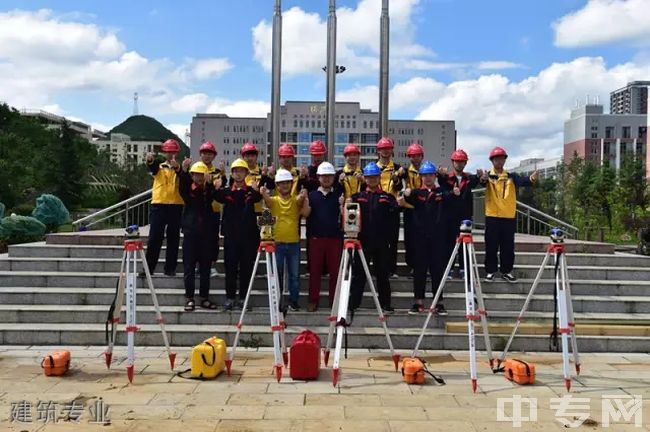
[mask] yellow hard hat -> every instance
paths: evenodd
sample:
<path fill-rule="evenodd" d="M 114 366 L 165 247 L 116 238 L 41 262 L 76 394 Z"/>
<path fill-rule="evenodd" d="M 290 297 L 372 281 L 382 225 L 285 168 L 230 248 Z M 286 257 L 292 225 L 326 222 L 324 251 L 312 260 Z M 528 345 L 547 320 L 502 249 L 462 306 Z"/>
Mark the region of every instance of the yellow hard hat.
<path fill-rule="evenodd" d="M 247 162 L 240 158 L 238 158 L 233 161 L 230 168 L 231 168 L 231 171 L 236 168 L 243 168 L 247 170 L 249 170 L 249 168 Z"/>
<path fill-rule="evenodd" d="M 195 173 L 204 174 L 208 172 L 208 168 L 206 164 L 200 161 L 193 164 L 192 165 L 189 171 L 191 173 Z"/>

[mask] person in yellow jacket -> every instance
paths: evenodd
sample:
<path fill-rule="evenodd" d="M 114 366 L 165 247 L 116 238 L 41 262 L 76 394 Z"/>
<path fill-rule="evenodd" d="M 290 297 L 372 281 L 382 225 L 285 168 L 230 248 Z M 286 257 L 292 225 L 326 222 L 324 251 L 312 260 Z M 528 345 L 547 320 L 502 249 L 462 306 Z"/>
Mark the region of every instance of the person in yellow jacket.
<path fill-rule="evenodd" d="M 291 144 L 282 144 L 278 150 L 279 168 L 288 171 L 292 176 L 291 196 L 297 196 L 300 190 L 305 187 L 305 175 L 294 166 L 295 150 Z M 278 183 L 273 172 L 272 171 L 268 177 L 273 177 L 274 182 Z"/>
<path fill-rule="evenodd" d="M 255 182 L 259 187 L 263 186 L 269 189 L 274 189 L 275 185 L 271 176 L 274 176 L 274 168 L 264 166 L 260 168 L 257 161 L 259 152 L 257 148 L 254 144 L 247 142 L 242 147 L 240 151 L 241 156 L 248 166 L 248 174 L 246 175 L 245 182 L 247 186 L 251 186 Z M 263 203 L 261 201 L 255 203 L 255 212 L 257 216 L 261 215 L 263 208 Z M 232 176 L 229 184 L 232 185 L 233 181 Z"/>
<path fill-rule="evenodd" d="M 361 152 L 358 146 L 354 144 L 348 144 L 344 149 L 343 153 L 346 160 L 346 163 L 342 170 L 337 171 L 337 175 L 339 186 L 342 190 L 345 199 L 351 198 L 352 195 L 358 193 L 362 190 L 363 178 L 362 170 L 360 166 L 360 158 Z M 335 191 L 339 189 L 335 186 Z"/>
<path fill-rule="evenodd" d="M 516 194 L 519 187 L 531 186 L 537 181 L 538 175 L 537 170 L 529 177 L 507 172 L 504 167 L 508 155 L 502 147 L 495 147 L 490 153 L 489 157 L 494 167 L 488 172 L 484 172 L 481 178 L 481 184 L 485 185 L 486 190 L 485 195 L 485 261 L 486 281 L 493 281 L 497 268 L 497 253 L 501 277 L 512 284 L 518 280 L 512 273 L 515 257 L 516 202 Z"/>
<path fill-rule="evenodd" d="M 376 147 L 378 156 L 377 166 L 381 169 L 380 182 L 380 186 L 383 191 L 392 195 L 397 199 L 399 191 L 403 190 L 403 185 L 398 176 L 398 172 L 400 172 L 401 166 L 393 161 L 393 156 L 394 144 L 392 139 L 388 137 L 382 137 L 378 142 Z M 389 273 L 392 277 L 396 277 L 397 267 L 397 251 L 399 235 L 400 221 L 400 211 L 394 211 L 391 215 L 393 219 L 388 233 L 389 257 Z"/>
<path fill-rule="evenodd" d="M 416 190 L 422 187 L 422 179 L 419 172 L 421 166 L 424 158 L 424 149 L 419 143 L 412 143 L 408 148 L 406 154 L 410 158 L 411 163 L 408 169 L 400 168 L 397 173 L 398 177 L 403 181 L 406 189 Z M 415 267 L 415 255 L 413 236 L 419 234 L 413 231 L 413 206 L 405 201 L 403 208 L 404 235 L 405 259 L 407 265 L 412 271 Z"/>
<path fill-rule="evenodd" d="M 146 254 L 146 260 L 150 273 L 153 274 L 157 265 L 163 240 L 166 234 L 167 244 L 164 269 L 164 274 L 168 276 L 175 276 L 176 272 L 180 235 L 180 226 L 183 207 L 184 202 L 179 192 L 179 173 L 181 168 L 175 157 L 181 149 L 178 142 L 172 139 L 163 142 L 162 150 L 166 155 L 166 161 L 159 164 L 155 163 L 153 153 L 147 153 L 146 158 L 146 163 L 150 172 L 153 177 L 152 198 L 150 209 L 150 226 Z"/>

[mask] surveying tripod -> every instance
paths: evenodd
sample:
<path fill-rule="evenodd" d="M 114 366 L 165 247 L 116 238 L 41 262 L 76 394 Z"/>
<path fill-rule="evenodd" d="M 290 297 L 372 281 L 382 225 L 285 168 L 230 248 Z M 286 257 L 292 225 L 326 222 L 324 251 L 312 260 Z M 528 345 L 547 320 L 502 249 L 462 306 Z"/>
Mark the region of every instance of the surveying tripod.
<path fill-rule="evenodd" d="M 564 240 L 566 234 L 559 228 L 553 228 L 550 235 L 551 241 L 529 293 L 519 314 L 516 319 L 515 325 L 494 372 L 502 372 L 501 364 L 505 359 L 512 342 L 532 298 L 538 286 L 551 254 L 554 254 L 555 304 L 556 302 L 555 313 L 559 313 L 559 332 L 561 336 L 563 361 L 563 372 L 566 389 L 570 392 L 571 384 L 570 366 L 568 349 L 569 341 L 571 337 L 571 348 L 573 352 L 576 374 L 580 375 L 580 362 L 577 343 L 570 286 L 568 275 Z M 554 315 L 553 330 L 550 336 L 550 349 L 559 351 L 558 340 L 557 317 Z"/>
<path fill-rule="evenodd" d="M 134 349 L 135 341 L 135 333 L 140 329 L 136 324 L 136 313 L 137 267 L 139 260 L 142 266 L 155 310 L 157 323 L 159 323 L 172 370 L 173 372 L 176 355 L 171 349 L 156 294 L 153 285 L 151 276 L 144 253 L 143 242 L 139 237 L 139 232 L 137 224 L 126 227 L 126 239 L 124 243 L 124 249 L 116 292 L 113 302 L 109 310 L 108 318 L 106 322 L 106 335 L 108 347 L 104 354 L 107 367 L 110 368 L 115 340 L 126 288 L 126 325 L 125 329 L 127 333 L 127 374 L 129 382 L 133 382 L 135 355 Z"/>
<path fill-rule="evenodd" d="M 437 290 L 425 321 L 412 353 L 412 357 L 416 357 L 425 333 L 436 307 L 456 258 L 462 244 L 463 261 L 465 270 L 464 275 L 464 288 L 465 294 L 466 316 L 468 327 L 471 383 L 473 392 L 477 391 L 477 370 L 475 336 L 475 322 L 480 320 L 488 358 L 491 369 L 493 365 L 493 358 L 488 328 L 487 316 L 480 281 L 472 232 L 472 222 L 468 220 L 463 220 L 460 227 L 460 233 L 439 286 Z M 479 304 L 477 309 L 475 305 L 475 300 Z"/>
<path fill-rule="evenodd" d="M 278 382 L 282 379 L 283 365 L 288 366 L 288 355 L 284 330 L 286 326 L 285 319 L 280 317 L 280 290 L 276 257 L 276 247 L 273 237 L 272 230 L 276 220 L 268 209 L 264 209 L 261 216 L 257 217 L 257 222 L 260 227 L 260 236 L 261 240 L 249 283 L 247 293 L 242 308 L 232 348 L 229 357 L 226 361 L 227 372 L 230 376 L 231 369 L 242 328 L 250 297 L 260 258 L 264 252 L 265 258 L 267 283 L 269 304 L 270 322 L 273 337 L 274 355 L 274 366 L 276 378 Z"/>
<path fill-rule="evenodd" d="M 391 338 L 386 324 L 385 319 L 360 241 L 357 239 L 361 217 L 359 204 L 349 203 L 344 206 L 344 230 L 345 234 L 342 257 L 337 280 L 335 294 L 329 319 L 330 323 L 326 347 L 324 349 L 324 362 L 327 367 L 335 326 L 336 328 L 336 339 L 332 372 L 332 383 L 336 386 L 340 376 L 340 357 L 343 341 L 344 331 L 350 324 L 347 319 L 350 291 L 353 274 L 353 261 L 358 258 L 362 264 L 378 314 L 378 318 L 382 325 L 396 370 L 398 369 L 400 355 L 395 353 Z"/>

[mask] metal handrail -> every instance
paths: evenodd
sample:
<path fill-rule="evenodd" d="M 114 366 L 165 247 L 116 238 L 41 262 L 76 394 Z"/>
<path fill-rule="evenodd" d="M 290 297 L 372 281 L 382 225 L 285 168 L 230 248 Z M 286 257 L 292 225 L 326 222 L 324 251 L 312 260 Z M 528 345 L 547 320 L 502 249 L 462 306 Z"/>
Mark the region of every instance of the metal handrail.
<path fill-rule="evenodd" d="M 517 205 L 522 207 L 527 210 L 542 216 L 545 218 L 557 223 L 558 224 L 571 229 L 577 232 L 580 230 L 576 227 L 570 224 L 545 213 L 520 201 L 516 201 Z M 544 221 L 539 220 L 543 223 Z"/>
<path fill-rule="evenodd" d="M 127 199 L 105 208 L 72 222 L 73 228 L 78 228 L 82 226 L 91 226 L 115 216 L 119 215 L 144 204 L 151 200 L 152 189 L 148 189 Z M 116 209 L 120 209 L 119 211 L 112 213 L 111 212 Z M 101 216 L 105 216 L 98 220 L 97 218 Z"/>

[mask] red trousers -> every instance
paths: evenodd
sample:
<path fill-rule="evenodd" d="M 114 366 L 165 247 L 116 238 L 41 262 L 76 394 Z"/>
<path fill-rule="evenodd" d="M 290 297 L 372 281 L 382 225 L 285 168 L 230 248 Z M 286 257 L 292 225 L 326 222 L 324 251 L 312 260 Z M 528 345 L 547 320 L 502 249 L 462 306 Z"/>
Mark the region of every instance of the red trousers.
<path fill-rule="evenodd" d="M 342 239 L 336 238 L 309 238 L 309 302 L 318 305 L 320 295 L 321 277 L 324 266 L 326 265 L 329 273 L 329 305 L 333 304 L 341 257 L 343 244 Z"/>

